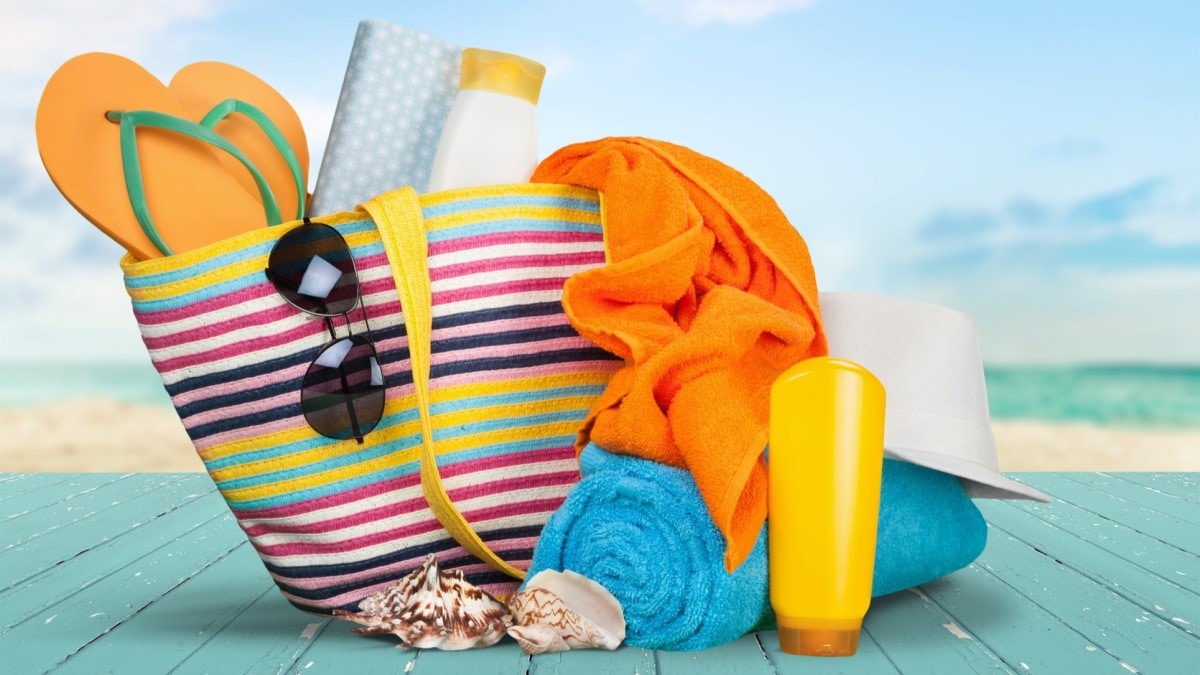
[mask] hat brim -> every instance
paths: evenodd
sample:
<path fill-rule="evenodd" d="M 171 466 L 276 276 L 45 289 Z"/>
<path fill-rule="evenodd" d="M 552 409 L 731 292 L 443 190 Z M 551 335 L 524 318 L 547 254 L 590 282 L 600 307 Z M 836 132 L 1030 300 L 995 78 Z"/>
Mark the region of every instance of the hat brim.
<path fill-rule="evenodd" d="M 969 496 L 973 498 L 1008 499 L 1022 499 L 1043 502 L 1051 502 L 1052 498 L 1040 490 L 1006 477 L 991 468 L 969 460 L 944 454 L 894 447 L 885 447 L 885 455 L 890 457 L 947 473 L 960 478 Z"/>

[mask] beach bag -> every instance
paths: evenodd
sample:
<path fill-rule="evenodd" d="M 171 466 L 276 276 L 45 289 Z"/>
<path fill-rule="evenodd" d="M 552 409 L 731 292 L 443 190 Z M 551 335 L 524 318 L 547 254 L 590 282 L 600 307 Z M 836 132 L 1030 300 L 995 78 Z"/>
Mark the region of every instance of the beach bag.
<path fill-rule="evenodd" d="M 408 573 L 433 553 L 443 569 L 462 569 L 467 579 L 501 598 L 515 591 L 543 526 L 579 478 L 574 443 L 583 418 L 620 363 L 575 333 L 561 308 L 562 286 L 569 276 L 606 262 L 600 198 L 595 191 L 567 186 L 528 184 L 472 188 L 419 196 L 409 187 L 386 193 L 349 212 L 312 219 L 334 227 L 350 246 L 387 393 L 379 425 L 359 442 L 322 437 L 308 425 L 301 408 L 301 381 L 316 352 L 331 339 L 324 320 L 295 309 L 275 289 L 264 272 L 274 242 L 299 222 L 251 231 L 208 247 L 159 259 L 122 261 L 125 281 L 145 344 L 179 416 L 215 484 L 283 594 L 298 608 L 319 613 L 356 608 L 359 601 Z M 361 310 L 349 313 L 353 335 L 366 332 Z M 346 319 L 333 319 L 338 338 L 347 336 Z"/>

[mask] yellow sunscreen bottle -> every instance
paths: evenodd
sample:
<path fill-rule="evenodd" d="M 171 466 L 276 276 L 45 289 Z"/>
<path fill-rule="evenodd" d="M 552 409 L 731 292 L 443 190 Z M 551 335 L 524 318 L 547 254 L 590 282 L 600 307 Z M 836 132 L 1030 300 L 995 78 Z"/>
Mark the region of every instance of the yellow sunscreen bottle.
<path fill-rule="evenodd" d="M 854 655 L 871 594 L 881 488 L 885 394 L 882 384 L 867 369 L 847 360 L 823 357 L 803 361 L 782 374 L 772 386 L 770 408 L 768 551 L 771 602 L 776 614 L 781 651 L 791 654 L 833 656 Z"/>

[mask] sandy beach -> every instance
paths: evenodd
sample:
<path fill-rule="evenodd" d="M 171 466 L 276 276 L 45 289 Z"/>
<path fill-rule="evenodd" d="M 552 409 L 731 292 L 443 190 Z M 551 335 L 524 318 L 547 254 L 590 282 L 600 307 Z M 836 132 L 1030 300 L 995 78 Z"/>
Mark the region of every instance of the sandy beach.
<path fill-rule="evenodd" d="M 0 471 L 138 471 L 171 472 L 202 471 L 203 467 L 173 410 L 165 407 L 127 404 L 99 398 L 89 398 L 35 406 L 0 409 Z M 1078 423 L 1051 423 L 1019 420 L 993 422 L 1002 471 L 1200 471 L 1200 430 L 1150 430 L 1107 427 Z"/>

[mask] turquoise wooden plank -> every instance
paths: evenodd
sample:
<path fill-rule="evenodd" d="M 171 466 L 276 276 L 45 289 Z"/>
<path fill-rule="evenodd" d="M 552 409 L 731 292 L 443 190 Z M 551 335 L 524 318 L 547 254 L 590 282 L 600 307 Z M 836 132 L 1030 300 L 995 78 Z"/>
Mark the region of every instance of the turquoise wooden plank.
<path fill-rule="evenodd" d="M 80 474 L 62 473 L 27 473 L 18 475 L 14 480 L 0 484 L 0 508 L 4 508 L 4 504 L 17 497 L 36 491 L 43 490 L 76 477 Z M 4 513 L 8 513 L 7 508 Z"/>
<path fill-rule="evenodd" d="M 1009 673 L 1014 672 L 1000 657 L 990 650 L 977 638 L 959 626 L 949 614 L 917 588 L 872 599 L 864 625 L 889 661 L 903 673 Z"/>
<path fill-rule="evenodd" d="M 99 581 L 159 549 L 187 535 L 193 530 L 217 518 L 225 516 L 224 505 L 202 500 L 194 500 L 178 507 L 170 507 L 170 511 L 149 521 L 137 529 L 137 537 L 116 536 L 106 542 L 23 581 L 0 596 L 0 633 L 5 631 L 29 617 Z"/>
<path fill-rule="evenodd" d="M 1058 501 L 1048 504 L 1015 499 L 1008 504 L 1031 515 L 1069 531 L 1078 537 L 1131 562 L 1145 569 L 1148 574 L 1154 574 L 1200 595 L 1200 573 L 1196 558 L 1154 538 L 1065 501 Z"/>
<path fill-rule="evenodd" d="M 530 666 L 530 657 L 522 651 L 514 640 L 505 639 L 501 642 L 488 648 L 451 652 L 436 650 L 421 650 L 416 657 L 414 667 L 411 672 L 416 675 L 456 673 L 467 673 L 471 675 L 526 675 Z"/>
<path fill-rule="evenodd" d="M 1021 594 L 997 575 L 987 571 L 981 565 L 989 560 L 993 553 L 986 549 L 980 560 L 957 573 L 922 586 L 922 590 L 949 613 L 960 627 L 975 636 L 1017 672 L 1066 673 L 1130 673 L 1119 658 L 1113 656 L 1033 600 Z"/>
<path fill-rule="evenodd" d="M 1070 531 L 1030 515 L 1009 503 L 999 500 L 981 500 L 978 504 L 990 526 L 1008 534 L 1041 551 L 1080 574 L 1101 584 L 1107 588 L 1166 620 L 1173 620 L 1177 626 L 1189 633 L 1200 623 L 1200 596 L 1131 562 L 1080 538 Z"/>
<path fill-rule="evenodd" d="M 879 675 L 898 674 L 902 672 L 890 662 L 868 630 L 864 630 L 860 637 L 856 654 L 851 657 L 821 657 L 792 655 L 783 653 L 779 648 L 777 631 L 767 631 L 758 633 L 757 638 L 769 661 L 779 675 Z"/>
<path fill-rule="evenodd" d="M 31 474 L 28 472 L 8 472 L 6 473 L 0 473 L 0 484 L 15 480 L 19 480 Z"/>
<path fill-rule="evenodd" d="M 657 653 L 658 675 L 672 675 L 682 673 L 693 673 L 701 675 L 722 675 L 735 672 L 741 675 L 772 675 L 776 671 L 753 633 L 724 645 L 699 652 L 676 652 L 662 651 Z"/>
<path fill-rule="evenodd" d="M 316 664 L 304 667 L 308 660 L 296 665 L 298 660 L 329 627 L 330 619 L 300 611 L 289 603 L 274 585 L 259 562 L 246 563 L 243 574 L 258 579 L 266 588 L 250 605 L 182 659 L 173 673 L 183 674 L 200 673 L 231 673 L 320 672 Z M 348 666 L 361 670 L 362 660 L 348 651 L 337 659 L 341 669 L 336 672 L 350 672 Z M 395 650 L 384 648 L 379 650 L 392 657 L 387 667 L 382 663 L 366 672 L 398 672 Z"/>
<path fill-rule="evenodd" d="M 663 672 L 656 667 L 655 652 L 628 646 L 623 646 L 614 651 L 602 650 L 585 650 L 532 656 L 528 671 L 529 675 L 561 675 L 582 674 L 611 675 L 639 673 L 641 675 L 653 675 Z"/>
<path fill-rule="evenodd" d="M 71 656 L 54 670 L 56 674 L 119 672 L 127 667 L 130 645 L 137 644 L 136 660 L 138 671 L 146 673 L 166 673 L 215 636 L 255 600 L 275 586 L 264 572 L 254 550 L 247 542 L 120 623 Z M 212 672 L 238 672 L 221 663 Z M 253 636 L 261 642 L 272 643 L 274 639 L 263 641 L 261 632 L 253 632 Z"/>
<path fill-rule="evenodd" d="M 1017 593 L 1044 608 L 1056 618 L 1103 650 L 1139 671 L 1184 672 L 1190 668 L 1200 650 L 1200 641 L 1147 610 L 1091 580 L 1007 534 L 993 529 L 989 532 L 988 555 L 976 563 L 1000 578 Z"/>
<path fill-rule="evenodd" d="M 1166 485 L 1172 489 L 1171 493 L 1194 502 L 1200 503 L 1200 472 L 1153 472 L 1151 473 L 1133 473 L 1132 476 L 1144 476 L 1148 480 L 1153 480 L 1155 485 Z"/>
<path fill-rule="evenodd" d="M 1136 530 L 1193 555 L 1200 550 L 1200 528 L 1165 514 L 1124 500 L 1095 488 L 1060 475 L 1048 474 L 1022 474 L 1020 480 L 1054 495 L 1057 500 L 1070 503 Z M 1090 478 L 1091 474 L 1077 474 L 1081 482 Z"/>
<path fill-rule="evenodd" d="M 4 522 L 3 528 L 4 544 L 0 549 L 0 555 L 31 540 L 96 515 L 105 510 L 170 485 L 179 479 L 162 474 L 139 474 L 101 485 L 68 498 Z M 30 513 L 38 515 L 30 518 Z"/>
<path fill-rule="evenodd" d="M 0 594 L 49 568 L 60 564 L 114 538 L 123 536 L 143 523 L 194 499 L 215 493 L 215 489 L 205 475 L 194 478 L 180 478 L 176 482 L 148 491 L 144 491 L 130 499 L 120 498 L 118 504 L 100 510 L 86 518 L 63 526 L 52 524 L 50 531 L 25 541 L 19 546 L 0 551 L 0 589 Z M 41 518 L 36 518 L 30 524 L 41 522 Z M 138 487 L 137 483 L 131 483 L 130 487 Z"/>
<path fill-rule="evenodd" d="M 418 651 L 397 649 L 398 640 L 393 636 L 363 636 L 352 633 L 350 629 L 355 625 L 342 621 L 328 620 L 315 629 L 312 637 L 289 663 L 289 672 L 299 672 L 305 675 L 327 674 L 343 675 L 350 672 L 369 673 L 411 673 L 420 655 Z"/>
<path fill-rule="evenodd" d="M 1182 481 L 1176 478 L 1174 474 L 1121 472 L 1123 473 L 1109 473 L 1103 474 L 1144 486 L 1155 494 L 1184 501 L 1200 507 L 1200 474 L 1177 474 L 1183 477 Z"/>
<path fill-rule="evenodd" d="M 31 512 L 46 508 L 89 492 L 107 484 L 128 478 L 135 474 L 87 473 L 70 475 L 65 480 L 26 491 L 0 503 L 5 518 L 0 523 L 0 533 L 14 519 L 24 516 Z"/>
<path fill-rule="evenodd" d="M 66 659 L 193 576 L 229 554 L 235 547 L 245 544 L 245 537 L 230 517 L 215 520 L 193 531 L 187 536 L 90 586 L 18 624 L 0 636 L 0 652 L 5 653 L 5 667 L 21 673 L 43 672 Z"/>
<path fill-rule="evenodd" d="M 1153 512 L 1165 515 L 1169 518 L 1168 522 L 1181 522 L 1189 526 L 1194 540 L 1200 541 L 1200 510 L 1195 504 L 1174 498 L 1164 498 L 1161 492 L 1157 494 L 1138 484 L 1100 473 L 1088 473 L 1084 474 L 1062 474 L 1063 478 L 1111 495 L 1120 500 L 1148 509 Z"/>

